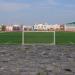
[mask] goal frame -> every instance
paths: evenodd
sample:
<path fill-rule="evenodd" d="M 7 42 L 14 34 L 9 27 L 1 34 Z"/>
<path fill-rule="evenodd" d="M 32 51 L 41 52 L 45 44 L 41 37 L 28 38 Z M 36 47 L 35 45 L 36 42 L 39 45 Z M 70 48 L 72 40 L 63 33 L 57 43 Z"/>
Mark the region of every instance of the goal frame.
<path fill-rule="evenodd" d="M 25 32 L 53 32 L 53 42 L 48 44 L 51 45 L 55 45 L 56 43 L 55 35 L 55 31 L 24 31 L 24 27 L 22 30 L 22 45 L 25 45 L 24 40 L 25 42 L 24 36 L 25 38 L 24 33 Z M 35 43 L 34 42 L 34 44 L 35 44 Z M 38 44 L 38 43 L 37 42 L 37 44 Z M 43 43 L 42 42 L 42 44 L 43 44 Z"/>

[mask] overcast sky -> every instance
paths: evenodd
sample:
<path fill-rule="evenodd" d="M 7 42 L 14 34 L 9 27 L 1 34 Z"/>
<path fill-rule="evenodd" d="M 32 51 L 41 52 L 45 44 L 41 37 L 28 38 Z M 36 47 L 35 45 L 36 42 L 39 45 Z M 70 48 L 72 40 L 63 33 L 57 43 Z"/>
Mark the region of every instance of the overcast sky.
<path fill-rule="evenodd" d="M 45 23 L 45 22 L 50 24 L 61 23 L 65 23 L 75 21 L 75 0 L 0 0 L 0 24 L 21 24 L 32 25 L 36 23 Z"/>

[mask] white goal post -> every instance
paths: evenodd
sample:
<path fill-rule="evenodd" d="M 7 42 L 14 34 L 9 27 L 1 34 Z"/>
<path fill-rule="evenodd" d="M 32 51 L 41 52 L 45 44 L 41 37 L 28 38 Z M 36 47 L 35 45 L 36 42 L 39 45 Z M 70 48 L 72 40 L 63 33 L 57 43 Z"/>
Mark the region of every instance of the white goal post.
<path fill-rule="evenodd" d="M 55 34 L 55 30 L 54 33 L 54 46 L 56 43 Z"/>
<path fill-rule="evenodd" d="M 24 26 L 22 26 L 22 45 L 24 45 Z"/>
<path fill-rule="evenodd" d="M 55 45 L 56 44 L 55 33 L 57 32 L 53 31 L 28 31 L 31 32 L 52 32 L 53 34 L 53 42 L 49 44 L 51 45 Z M 25 30 L 24 32 L 24 27 L 22 27 L 22 45 L 25 45 L 25 43 L 24 40 L 25 42 L 24 36 Z M 26 30 L 26 32 L 27 32 L 27 31 Z M 35 44 L 35 43 L 34 42 L 34 44 Z"/>

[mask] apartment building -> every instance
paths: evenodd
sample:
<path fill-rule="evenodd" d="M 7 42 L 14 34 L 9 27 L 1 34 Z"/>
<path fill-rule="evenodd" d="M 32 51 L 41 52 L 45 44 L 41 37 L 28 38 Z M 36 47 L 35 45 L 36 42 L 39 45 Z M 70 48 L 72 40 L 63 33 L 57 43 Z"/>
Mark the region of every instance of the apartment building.
<path fill-rule="evenodd" d="M 34 29 L 32 28 L 34 27 L 30 26 L 23 25 L 24 32 L 25 31 L 32 31 Z"/>
<path fill-rule="evenodd" d="M 13 26 L 12 25 L 8 25 L 5 27 L 5 31 L 9 32 L 13 31 Z"/>
<path fill-rule="evenodd" d="M 15 25 L 17 24 L 13 25 L 13 31 L 22 31 L 22 25 Z"/>
<path fill-rule="evenodd" d="M 75 24 L 66 24 L 64 25 L 65 27 L 65 31 L 75 31 Z"/>
<path fill-rule="evenodd" d="M 24 27 L 24 31 L 55 31 L 53 30 L 58 31 L 75 31 L 75 24 L 62 24 L 64 25 L 58 24 L 50 24 L 44 23 L 46 24 L 36 24 L 32 26 L 20 25 L 0 25 L 0 31 L 4 31 L 8 32 L 15 31 L 22 31 Z"/>
<path fill-rule="evenodd" d="M 35 24 L 33 27 L 34 30 L 37 31 L 55 31 L 53 30 L 58 31 L 59 31 L 61 27 L 61 25 L 57 24 L 53 24 L 55 25 L 51 24 L 50 25 L 48 24 Z"/>
<path fill-rule="evenodd" d="M 33 26 L 33 30 L 36 31 L 46 31 L 47 29 L 47 25 L 41 24 L 36 24 Z"/>

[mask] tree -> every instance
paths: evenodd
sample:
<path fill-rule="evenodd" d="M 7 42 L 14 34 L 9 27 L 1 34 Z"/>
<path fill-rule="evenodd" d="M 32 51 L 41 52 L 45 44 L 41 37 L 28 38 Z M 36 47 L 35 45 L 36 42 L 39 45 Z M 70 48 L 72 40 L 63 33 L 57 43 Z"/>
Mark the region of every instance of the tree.
<path fill-rule="evenodd" d="M 2 25 L 2 31 L 5 31 L 6 30 L 6 26 Z"/>

